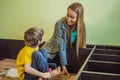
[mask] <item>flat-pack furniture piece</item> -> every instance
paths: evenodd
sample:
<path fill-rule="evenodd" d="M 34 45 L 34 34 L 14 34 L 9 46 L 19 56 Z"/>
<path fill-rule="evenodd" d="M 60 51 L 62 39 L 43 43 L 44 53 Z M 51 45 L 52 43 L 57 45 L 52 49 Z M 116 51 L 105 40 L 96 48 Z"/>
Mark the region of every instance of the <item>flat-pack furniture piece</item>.
<path fill-rule="evenodd" d="M 103 46 L 98 45 L 94 45 L 94 46 L 90 52 L 90 53 L 87 57 L 79 71 L 77 75 L 76 80 L 120 80 L 120 47 L 118 46 L 107 46 L 101 45 Z"/>
<path fill-rule="evenodd" d="M 88 47 L 79 49 L 79 56 L 76 56 L 76 49 L 74 48 L 67 48 L 67 59 L 68 63 L 67 68 L 70 74 L 71 73 L 75 73 L 76 75 L 76 76 L 75 80 L 120 80 L 120 46 L 98 45 L 88 45 L 87 43 L 87 46 Z M 12 65 L 14 65 L 16 64 L 12 61 L 15 61 L 17 56 L 20 49 L 24 47 L 24 41 L 22 40 L 4 39 L 0 39 L 0 65 L 3 65 L 1 66 L 0 67 L 0 73 L 1 73 L 10 67 L 11 69 Z M 9 60 L 12 60 L 11 63 L 7 64 L 7 62 L 5 62 Z M 6 63 L 5 64 L 5 65 L 2 64 Z M 69 78 L 68 80 L 70 80 Z"/>
<path fill-rule="evenodd" d="M 76 55 L 76 49 L 74 48 L 67 48 L 67 59 L 68 63 L 67 67 L 69 72 L 72 73 L 76 73 L 77 75 L 77 73 L 83 64 L 86 59 L 90 53 L 92 49 L 93 48 L 89 48 L 79 49 L 79 56 Z M 91 45 L 90 47 L 92 47 Z"/>
<path fill-rule="evenodd" d="M 5 58 L 16 59 L 17 55 L 19 51 L 24 45 L 24 41 L 22 40 L 8 39 L 0 39 L 0 60 L 1 60 Z"/>

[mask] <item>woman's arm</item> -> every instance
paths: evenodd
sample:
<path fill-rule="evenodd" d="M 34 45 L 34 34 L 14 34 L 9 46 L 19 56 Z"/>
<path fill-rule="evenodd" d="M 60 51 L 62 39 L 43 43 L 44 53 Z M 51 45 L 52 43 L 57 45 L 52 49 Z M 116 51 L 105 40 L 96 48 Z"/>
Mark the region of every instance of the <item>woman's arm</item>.
<path fill-rule="evenodd" d="M 66 67 L 67 63 L 66 50 L 66 39 L 67 31 L 67 27 L 62 21 L 58 21 L 55 26 L 55 30 L 54 34 L 58 44 L 59 51 L 60 59 L 62 67 L 62 72 L 59 74 L 65 74 L 69 76 L 71 75 L 69 74 Z"/>
<path fill-rule="evenodd" d="M 59 50 L 58 48 L 59 51 L 61 64 L 63 65 L 67 65 L 66 52 L 66 27 L 62 21 L 60 20 L 55 24 L 55 28 L 54 35 L 56 39 L 57 43 Z"/>

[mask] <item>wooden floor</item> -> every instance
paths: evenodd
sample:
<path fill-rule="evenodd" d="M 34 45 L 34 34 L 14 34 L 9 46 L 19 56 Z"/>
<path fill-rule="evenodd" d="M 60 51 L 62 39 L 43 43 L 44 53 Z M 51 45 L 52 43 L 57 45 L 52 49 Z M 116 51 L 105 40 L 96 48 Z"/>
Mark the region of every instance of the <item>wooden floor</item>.
<path fill-rule="evenodd" d="M 6 58 L 7 59 L 0 60 L 0 75 L 5 74 L 3 73 L 8 72 L 6 71 L 12 68 L 16 68 L 16 64 L 15 63 L 16 61 L 15 60 Z M 68 77 L 65 75 L 59 75 L 53 78 L 52 80 L 75 80 L 76 74 L 71 73 L 71 75 L 72 76 Z M 0 76 L 0 80 L 18 80 L 18 78 L 3 78 L 3 76 Z"/>
<path fill-rule="evenodd" d="M 75 80 L 76 74 L 73 74 L 69 77 L 67 77 L 63 75 L 60 75 L 52 79 L 53 80 Z M 5 78 L 1 77 L 0 76 L 0 80 L 18 80 L 18 78 L 11 78 L 3 77 Z"/>
<path fill-rule="evenodd" d="M 11 68 L 16 68 L 16 66 L 15 62 L 16 64 L 15 60 L 6 58 L 2 60 L 0 60 L 0 73 L 4 72 L 10 69 Z"/>
<path fill-rule="evenodd" d="M 68 77 L 65 75 L 59 75 L 53 79 L 51 80 L 75 80 L 76 76 L 76 74 L 71 73 L 71 75 L 72 76 Z"/>
<path fill-rule="evenodd" d="M 75 80 L 75 75 L 74 77 L 72 76 L 68 78 L 67 78 L 63 76 L 58 76 L 60 77 L 57 77 L 51 80 Z M 20 80 L 17 78 L 4 78 L 0 77 L 0 80 Z"/>

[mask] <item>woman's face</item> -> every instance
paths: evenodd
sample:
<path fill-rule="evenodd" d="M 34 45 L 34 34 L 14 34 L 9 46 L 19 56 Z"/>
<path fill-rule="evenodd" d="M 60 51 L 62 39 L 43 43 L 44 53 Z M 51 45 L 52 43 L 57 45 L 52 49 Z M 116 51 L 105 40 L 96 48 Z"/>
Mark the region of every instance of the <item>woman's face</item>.
<path fill-rule="evenodd" d="M 74 26 L 72 25 L 76 24 L 77 18 L 77 13 L 73 11 L 73 10 L 69 8 L 67 11 L 66 17 L 66 21 L 69 26 Z"/>

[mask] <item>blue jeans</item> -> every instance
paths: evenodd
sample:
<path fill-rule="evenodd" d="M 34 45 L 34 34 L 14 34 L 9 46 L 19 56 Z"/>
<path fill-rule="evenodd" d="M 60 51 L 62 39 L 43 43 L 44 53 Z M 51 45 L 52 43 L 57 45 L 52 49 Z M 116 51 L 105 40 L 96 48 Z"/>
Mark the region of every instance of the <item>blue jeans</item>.
<path fill-rule="evenodd" d="M 31 66 L 35 69 L 41 72 L 48 72 L 49 67 L 48 62 L 48 54 L 46 50 L 44 49 L 40 49 L 39 51 L 35 51 L 32 56 L 32 62 Z M 37 76 L 32 75 L 25 72 L 25 75 L 24 80 L 38 80 L 39 77 Z"/>
<path fill-rule="evenodd" d="M 58 66 L 61 66 L 60 57 L 59 52 L 56 52 L 56 54 L 54 58 L 53 59 L 49 58 L 48 57 L 48 62 L 51 63 L 55 63 L 57 67 Z"/>

